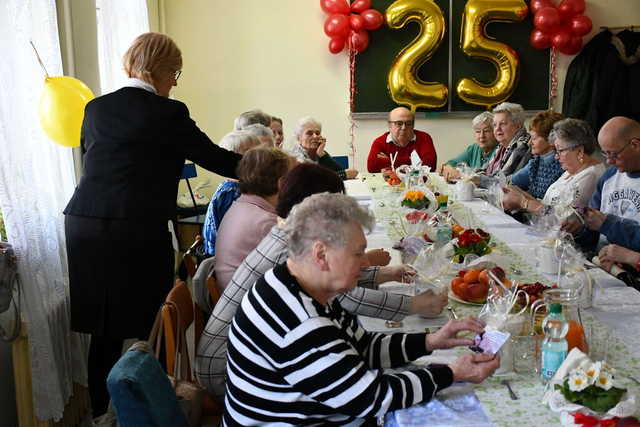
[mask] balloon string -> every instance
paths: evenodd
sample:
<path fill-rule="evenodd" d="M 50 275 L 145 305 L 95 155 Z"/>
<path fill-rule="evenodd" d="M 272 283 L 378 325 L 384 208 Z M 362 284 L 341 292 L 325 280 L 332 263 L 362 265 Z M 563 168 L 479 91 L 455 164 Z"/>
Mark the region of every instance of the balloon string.
<path fill-rule="evenodd" d="M 557 51 L 554 46 L 551 49 L 551 54 L 550 75 L 551 85 L 549 95 L 549 104 L 550 108 L 553 108 L 557 95 L 558 82 L 557 75 Z"/>
<path fill-rule="evenodd" d="M 355 165 L 355 156 L 356 152 L 355 145 L 355 129 L 356 125 L 353 119 L 353 114 L 355 107 L 355 95 L 356 91 L 355 76 L 355 60 L 357 53 L 357 51 L 349 49 L 348 51 L 349 57 L 350 88 L 349 103 L 349 116 L 350 128 L 349 132 L 350 138 L 349 144 L 351 152 L 350 155 L 352 159 L 351 165 Z"/>
<path fill-rule="evenodd" d="M 30 43 L 34 51 L 38 61 L 43 70 L 47 79 L 49 76 L 45 66 L 42 61 L 38 52 L 32 40 L 30 40 Z"/>

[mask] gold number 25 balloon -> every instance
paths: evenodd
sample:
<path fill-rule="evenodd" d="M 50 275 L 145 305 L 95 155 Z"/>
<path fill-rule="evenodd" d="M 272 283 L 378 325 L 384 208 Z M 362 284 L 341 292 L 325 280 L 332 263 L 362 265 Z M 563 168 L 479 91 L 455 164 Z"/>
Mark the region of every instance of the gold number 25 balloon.
<path fill-rule="evenodd" d="M 443 106 L 447 103 L 448 90 L 446 86 L 440 83 L 424 82 L 417 77 L 418 70 L 433 54 L 443 40 L 445 28 L 445 21 L 441 8 L 432 0 L 397 0 L 386 9 L 386 20 L 389 27 L 397 30 L 412 21 L 417 21 L 420 27 L 420 32 L 413 42 L 398 53 L 388 74 L 388 87 L 392 100 L 398 104 L 408 105 L 414 112 L 417 107 L 436 108 Z"/>
<path fill-rule="evenodd" d="M 517 53 L 507 45 L 487 38 L 484 29 L 489 22 L 495 21 L 508 22 L 521 21 L 526 17 L 528 9 L 523 0 L 469 0 L 465 7 L 463 18 L 461 37 L 461 48 L 468 56 L 482 58 L 491 62 L 496 68 L 497 73 L 496 78 L 491 84 L 486 85 L 467 78 L 462 78 L 457 85 L 458 96 L 467 103 L 489 107 L 501 103 L 510 97 L 516 86 L 519 74 L 520 61 Z"/>

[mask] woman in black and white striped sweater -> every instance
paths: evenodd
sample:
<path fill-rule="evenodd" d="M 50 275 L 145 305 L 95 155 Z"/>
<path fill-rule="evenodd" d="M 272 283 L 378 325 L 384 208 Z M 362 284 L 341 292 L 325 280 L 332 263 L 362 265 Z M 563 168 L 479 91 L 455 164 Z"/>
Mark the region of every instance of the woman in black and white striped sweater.
<path fill-rule="evenodd" d="M 481 333 L 484 325 L 476 319 L 470 318 L 451 321 L 435 334 L 382 334 L 365 332 L 358 324 L 356 318 L 342 309 L 335 296 L 354 287 L 365 260 L 366 240 L 362 229 L 373 226 L 373 218 L 347 195 L 323 193 L 309 197 L 293 209 L 286 223 L 290 251 L 288 261 L 268 271 L 245 296 L 234 318 L 229 335 L 224 425 L 255 425 L 275 422 L 298 425 L 319 424 L 360 425 L 366 420 L 383 416 L 386 412 L 430 400 L 436 392 L 458 381 L 481 382 L 499 366 L 499 358 L 492 355 L 465 355 L 449 366 L 431 366 L 386 375 L 381 369 L 398 367 L 438 349 L 472 344 L 472 340 L 455 338 L 457 333 L 464 330 Z"/>

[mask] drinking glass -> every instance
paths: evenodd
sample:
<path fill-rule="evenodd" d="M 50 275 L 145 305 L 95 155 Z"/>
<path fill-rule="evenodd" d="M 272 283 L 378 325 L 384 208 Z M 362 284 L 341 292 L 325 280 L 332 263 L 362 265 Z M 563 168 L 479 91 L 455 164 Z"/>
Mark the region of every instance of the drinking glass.
<path fill-rule="evenodd" d="M 538 336 L 529 334 L 527 335 L 519 335 L 511 337 L 512 343 L 512 349 L 514 362 L 514 369 L 517 374 L 526 374 L 535 373 L 538 371 L 539 359 L 539 351 Z"/>

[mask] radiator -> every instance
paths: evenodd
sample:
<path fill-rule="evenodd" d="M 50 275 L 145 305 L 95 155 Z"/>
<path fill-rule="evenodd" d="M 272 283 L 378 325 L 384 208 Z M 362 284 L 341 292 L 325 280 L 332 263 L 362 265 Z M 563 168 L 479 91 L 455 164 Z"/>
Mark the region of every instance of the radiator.
<path fill-rule="evenodd" d="M 88 389 L 78 384 L 73 383 L 73 394 L 65 407 L 62 419 L 56 422 L 52 420 L 42 421 L 36 418 L 33 404 L 29 346 L 26 326 L 23 322 L 20 336 L 14 342 L 12 348 L 17 410 L 18 418 L 20 427 L 79 427 L 92 424 L 86 422 L 90 419 L 90 402 Z"/>

